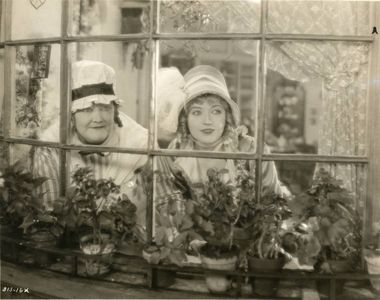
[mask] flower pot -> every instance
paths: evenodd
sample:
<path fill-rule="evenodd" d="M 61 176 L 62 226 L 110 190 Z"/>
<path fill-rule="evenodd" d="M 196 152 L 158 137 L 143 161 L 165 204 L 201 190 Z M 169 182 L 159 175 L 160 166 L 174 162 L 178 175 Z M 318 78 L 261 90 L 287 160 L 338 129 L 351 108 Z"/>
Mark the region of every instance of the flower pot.
<path fill-rule="evenodd" d="M 230 252 L 224 252 L 220 258 L 210 256 L 210 245 L 207 244 L 200 249 L 200 255 L 202 264 L 206 269 L 232 271 L 236 269 L 236 265 L 238 257 L 239 248 L 235 245 L 231 248 Z M 205 277 L 206 283 L 208 290 L 212 293 L 219 294 L 224 293 L 231 288 L 231 280 L 229 276 L 216 274 L 212 274 L 211 272 L 205 272 Z"/>
<path fill-rule="evenodd" d="M 330 270 L 334 273 L 346 273 L 351 271 L 352 270 L 351 265 L 351 261 L 346 259 L 347 260 L 327 260 L 328 266 L 329 264 Z M 317 281 L 317 286 L 320 293 L 325 295 L 329 295 L 330 293 L 330 282 L 327 280 Z M 342 294 L 345 282 L 345 280 L 336 280 L 335 285 L 335 294 L 338 295 Z"/>
<path fill-rule="evenodd" d="M 80 238 L 80 247 L 83 253 L 87 256 L 79 259 L 79 261 L 83 263 L 85 268 L 85 274 L 90 277 L 98 277 L 106 274 L 110 272 L 113 259 L 113 256 L 115 251 L 115 247 L 114 243 L 109 240 L 109 235 L 101 234 L 102 239 L 102 243 L 94 242 L 94 237 L 91 233 L 91 235 L 85 235 Z"/>
<path fill-rule="evenodd" d="M 368 274 L 374 274 L 379 275 L 380 273 L 380 251 L 377 251 L 377 253 L 373 253 L 369 255 L 366 255 L 365 258 L 367 269 Z M 371 284 L 373 288 L 376 292 L 380 292 L 380 279 L 370 279 Z"/>
<path fill-rule="evenodd" d="M 248 262 L 249 270 L 258 272 L 262 273 L 263 272 L 270 272 L 274 273 L 280 271 L 283 267 L 285 263 L 285 259 L 283 255 L 275 259 L 257 258 L 252 256 L 248 256 Z M 278 286 L 279 279 L 271 279 L 273 278 L 268 279 L 254 278 L 252 282 L 252 288 L 255 294 L 262 296 L 272 296 L 276 294 Z"/>
<path fill-rule="evenodd" d="M 153 274 L 153 282 L 155 287 L 161 288 L 165 288 L 170 286 L 174 284 L 175 283 L 176 273 L 175 271 L 154 269 Z M 142 251 L 142 255 L 145 260 L 150 264 L 158 264 L 160 261 L 160 253 L 161 252 L 157 251 L 150 252 L 145 249 L 143 250 Z"/>
<path fill-rule="evenodd" d="M 15 246 L 13 243 L 2 240 L 0 244 L 1 258 L 4 259 L 8 259 L 12 261 L 17 260 L 18 256 L 19 247 L 17 247 L 17 243 Z M 4 237 L 16 238 L 21 237 L 21 232 L 18 228 L 14 228 L 14 227 L 8 224 L 2 224 L 1 222 L 0 227 L 0 235 Z"/>
<path fill-rule="evenodd" d="M 41 230 L 29 235 L 27 238 L 30 241 L 32 241 L 34 246 L 38 248 L 54 248 L 57 246 L 59 239 L 52 234 L 47 230 Z M 51 265 L 55 260 L 54 254 L 36 249 L 34 249 L 31 251 L 33 259 L 33 264 L 38 266 L 45 267 Z"/>

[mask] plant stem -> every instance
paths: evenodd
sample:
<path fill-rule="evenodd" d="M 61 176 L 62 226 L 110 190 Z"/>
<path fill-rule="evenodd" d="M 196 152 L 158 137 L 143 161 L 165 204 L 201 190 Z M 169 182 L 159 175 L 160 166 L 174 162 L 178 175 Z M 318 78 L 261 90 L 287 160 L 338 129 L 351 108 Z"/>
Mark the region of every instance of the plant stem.
<path fill-rule="evenodd" d="M 266 228 L 264 228 L 261 234 L 259 239 L 258 240 L 258 250 L 257 248 L 258 252 L 259 258 L 263 258 L 262 248 L 263 240 L 265 236 L 267 231 Z"/>

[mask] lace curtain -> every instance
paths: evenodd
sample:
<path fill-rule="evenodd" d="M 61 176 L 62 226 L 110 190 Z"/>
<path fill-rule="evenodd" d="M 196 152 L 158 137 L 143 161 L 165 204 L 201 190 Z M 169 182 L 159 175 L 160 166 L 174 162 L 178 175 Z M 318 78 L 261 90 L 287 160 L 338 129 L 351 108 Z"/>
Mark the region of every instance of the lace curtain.
<path fill-rule="evenodd" d="M 325 155 L 366 155 L 366 101 L 368 70 L 368 44 L 362 43 L 336 42 L 291 42 L 285 41 L 268 43 L 266 50 L 266 59 L 267 67 L 280 73 L 288 79 L 304 82 L 317 77 L 323 80 L 319 136 L 318 145 L 318 154 Z M 368 34 L 369 6 L 367 2 L 339 1 L 268 1 L 268 17 L 267 32 L 274 33 L 316 34 L 347 35 Z M 225 9 L 231 11 L 232 19 L 239 19 L 239 22 L 230 22 L 229 32 L 238 32 L 257 31 L 260 9 L 247 1 L 226 1 Z M 343 181 L 346 188 L 352 191 L 362 200 L 365 196 L 365 169 L 354 165 L 320 164 Z M 247 52 L 251 51 L 246 42 L 241 42 L 241 48 Z M 214 15 L 215 23 L 223 21 Z M 213 10 L 210 4 L 208 8 L 211 15 Z M 362 206 L 363 201 L 359 201 L 358 206 Z"/>

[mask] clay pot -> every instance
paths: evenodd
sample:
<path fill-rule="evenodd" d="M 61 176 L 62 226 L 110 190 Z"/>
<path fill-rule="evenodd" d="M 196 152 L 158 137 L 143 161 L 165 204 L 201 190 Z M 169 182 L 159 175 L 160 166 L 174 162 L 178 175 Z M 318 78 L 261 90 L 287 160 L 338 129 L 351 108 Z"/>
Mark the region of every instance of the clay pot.
<path fill-rule="evenodd" d="M 368 274 L 374 274 L 379 275 L 380 273 L 380 251 L 376 251 L 378 252 L 370 255 L 366 255 L 365 258 L 367 269 Z M 370 279 L 371 284 L 373 288 L 376 292 L 380 293 L 380 279 Z"/>
<path fill-rule="evenodd" d="M 77 261 L 84 263 L 85 269 L 85 274 L 90 277 L 98 277 L 106 274 L 110 272 L 114 254 L 115 250 L 115 245 L 109 239 L 109 235 L 105 234 L 100 235 L 102 236 L 103 243 L 101 244 L 94 242 L 94 236 L 91 234 L 80 237 L 80 247 L 83 253 L 86 254 L 86 257 L 81 258 Z"/>
<path fill-rule="evenodd" d="M 250 256 L 248 256 L 248 265 L 250 271 L 263 273 L 268 272 L 275 273 L 280 271 L 283 267 L 285 263 L 285 259 L 283 255 L 275 259 L 270 259 L 262 258 L 262 259 Z M 266 279 L 258 278 L 254 278 L 252 282 L 252 288 L 255 294 L 262 296 L 272 296 L 276 294 L 278 286 L 279 279 L 275 278 Z"/>
<path fill-rule="evenodd" d="M 200 249 L 200 255 L 202 264 L 204 268 L 213 270 L 217 270 L 232 271 L 236 269 L 236 265 L 238 260 L 238 252 L 239 248 L 234 245 L 231 250 L 231 253 L 223 255 L 221 258 L 213 257 L 206 255 L 208 245 L 207 244 Z M 219 294 L 224 293 L 231 288 L 231 280 L 228 276 L 210 273 L 206 271 L 205 277 L 206 283 L 208 290 L 212 293 Z"/>
<path fill-rule="evenodd" d="M 53 253 L 42 251 L 37 248 L 56 248 L 58 244 L 59 239 L 47 230 L 39 230 L 39 231 L 26 235 L 24 238 L 32 243 L 35 249 L 25 248 L 20 255 L 21 262 L 23 263 L 32 264 L 41 267 L 45 267 L 50 265 L 56 261 L 56 257 Z"/>
<path fill-rule="evenodd" d="M 349 260 L 327 260 L 328 263 L 332 272 L 335 273 L 347 273 L 351 271 L 352 271 L 351 265 L 351 261 Z M 321 281 L 318 281 L 317 284 L 318 290 L 319 290 L 321 294 L 328 295 L 330 294 L 330 282 L 325 280 Z M 336 280 L 335 285 L 335 294 L 338 295 L 342 294 L 346 280 Z"/>

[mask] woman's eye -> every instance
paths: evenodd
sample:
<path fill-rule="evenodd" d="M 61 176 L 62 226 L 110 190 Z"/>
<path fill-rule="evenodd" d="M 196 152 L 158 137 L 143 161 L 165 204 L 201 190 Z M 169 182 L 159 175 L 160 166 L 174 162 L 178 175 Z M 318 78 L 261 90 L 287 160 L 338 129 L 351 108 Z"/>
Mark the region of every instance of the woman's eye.
<path fill-rule="evenodd" d="M 192 109 L 191 114 L 195 116 L 199 116 L 201 113 L 201 111 L 199 110 L 193 110 Z"/>
<path fill-rule="evenodd" d="M 222 110 L 220 109 L 214 109 L 212 112 L 212 113 L 217 115 L 222 113 Z"/>
<path fill-rule="evenodd" d="M 93 108 L 91 107 L 87 108 L 86 108 L 82 110 L 79 111 L 84 112 L 88 113 L 93 111 Z"/>
<path fill-rule="evenodd" d="M 101 106 L 99 107 L 100 111 L 102 111 L 107 112 L 111 110 L 111 106 Z"/>

